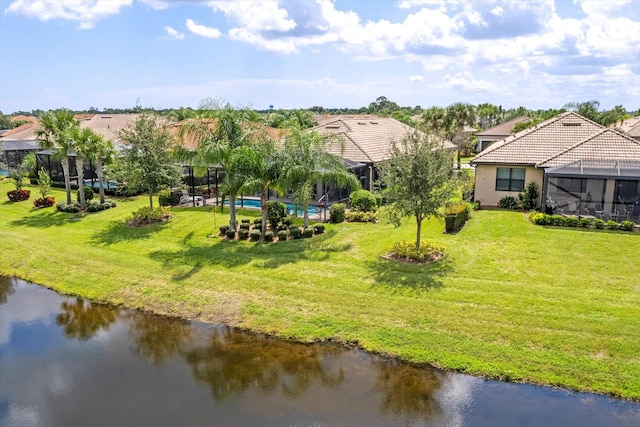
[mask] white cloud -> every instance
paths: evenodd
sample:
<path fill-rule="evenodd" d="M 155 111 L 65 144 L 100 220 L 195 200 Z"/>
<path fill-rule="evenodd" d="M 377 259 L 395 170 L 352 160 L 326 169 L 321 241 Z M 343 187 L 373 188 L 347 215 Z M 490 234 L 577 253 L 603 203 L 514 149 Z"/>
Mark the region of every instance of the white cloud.
<path fill-rule="evenodd" d="M 424 76 L 420 75 L 413 75 L 408 77 L 411 83 L 418 83 L 424 81 Z"/>
<path fill-rule="evenodd" d="M 140 2 L 146 4 L 155 10 L 163 10 L 167 9 L 170 5 L 170 2 L 166 0 L 137 0 Z"/>
<path fill-rule="evenodd" d="M 221 36 L 221 32 L 217 29 L 198 24 L 190 19 L 186 19 L 186 26 L 188 30 L 197 35 L 208 38 L 216 39 Z"/>
<path fill-rule="evenodd" d="M 177 40 L 181 40 L 184 39 L 184 34 L 180 32 L 169 26 L 165 26 L 164 29 L 167 34 L 168 38 Z"/>
<path fill-rule="evenodd" d="M 455 74 L 455 75 L 446 74 L 442 80 L 445 87 L 452 89 L 462 90 L 466 92 L 481 92 L 496 93 L 501 89 L 497 85 L 492 82 L 485 80 L 476 80 L 472 74 L 468 71 L 464 71 Z"/>
<path fill-rule="evenodd" d="M 47 21 L 53 19 L 64 19 L 78 22 L 80 29 L 90 29 L 94 27 L 96 22 L 105 17 L 119 14 L 122 8 L 132 5 L 132 0 L 80 0 L 70 1 L 48 0 L 38 0 L 34 1 L 24 0 L 15 0 L 6 10 L 7 13 L 13 13 L 20 14 L 36 18 L 43 21 Z"/>

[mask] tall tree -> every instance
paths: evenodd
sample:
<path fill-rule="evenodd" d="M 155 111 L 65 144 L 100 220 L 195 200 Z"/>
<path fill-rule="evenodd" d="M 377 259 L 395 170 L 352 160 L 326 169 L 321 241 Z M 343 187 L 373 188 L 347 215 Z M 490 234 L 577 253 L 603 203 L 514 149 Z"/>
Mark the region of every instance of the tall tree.
<path fill-rule="evenodd" d="M 86 201 L 84 189 L 84 162 L 85 158 L 92 158 L 95 145 L 95 140 L 100 138 L 102 138 L 89 128 L 84 128 L 76 127 L 73 132 L 72 138 L 73 140 L 73 147 L 76 155 L 75 160 L 79 190 L 78 191 L 80 204 L 82 209 L 86 209 Z"/>
<path fill-rule="evenodd" d="M 237 228 L 235 201 L 242 187 L 239 183 L 239 179 L 233 175 L 234 171 L 229 165 L 230 160 L 236 149 L 248 143 L 256 127 L 253 121 L 256 117 L 247 109 L 237 108 L 227 103 L 216 100 L 206 100 L 196 112 L 196 118 L 187 120 L 181 127 L 178 134 L 182 140 L 192 140 L 197 147 L 193 150 L 180 148 L 177 153 L 177 159 L 188 162 L 197 169 L 204 170 L 210 166 L 218 165 L 225 169 L 225 175 L 223 183 L 224 194 L 229 197 L 230 226 L 233 230 Z"/>
<path fill-rule="evenodd" d="M 591 120 L 599 123 L 600 117 L 600 113 L 598 110 L 600 106 L 599 101 L 595 100 L 583 102 L 570 102 L 564 105 L 563 109 L 570 111 L 574 111 L 583 116 Z"/>
<path fill-rule="evenodd" d="M 127 126 L 120 131 L 118 135 L 127 147 L 123 151 L 124 170 L 128 185 L 141 188 L 148 192 L 150 206 L 153 210 L 153 196 L 157 191 L 178 184 L 182 179 L 182 170 L 173 164 L 172 151 L 175 147 L 175 142 L 163 123 L 156 117 L 148 114 L 141 114 L 134 123 Z"/>
<path fill-rule="evenodd" d="M 442 140 L 436 134 L 413 131 L 400 141 L 393 141 L 390 151 L 390 158 L 380 165 L 380 179 L 382 186 L 386 187 L 386 194 L 389 205 L 388 217 L 393 224 L 399 225 L 402 218 L 410 215 L 415 218 L 417 227 L 416 240 L 416 249 L 420 249 L 421 235 L 421 228 L 423 221 L 431 217 L 439 217 L 441 209 L 452 196 L 456 188 L 456 184 L 451 175 L 451 152 L 442 148 Z"/>
<path fill-rule="evenodd" d="M 449 137 L 457 146 L 457 168 L 460 169 L 461 165 L 461 154 L 464 135 L 464 130 L 465 126 L 473 126 L 476 121 L 476 113 L 473 105 L 465 103 L 455 103 L 447 107 L 445 115 L 445 124 Z"/>
<path fill-rule="evenodd" d="M 97 133 L 93 133 L 87 141 L 87 155 L 93 162 L 98 182 L 100 203 L 104 203 L 105 199 L 104 182 L 104 165 L 110 163 L 114 160 L 116 153 L 112 142 L 106 139 Z"/>
<path fill-rule="evenodd" d="M 71 193 L 69 157 L 69 151 L 73 150 L 74 141 L 73 136 L 75 129 L 79 127 L 79 122 L 74 118 L 73 113 L 69 110 L 63 109 L 43 113 L 40 117 L 40 127 L 36 132 L 37 139 L 45 150 L 54 150 L 54 156 L 60 160 L 63 171 L 67 203 L 72 204 Z"/>
<path fill-rule="evenodd" d="M 356 176 L 347 170 L 342 159 L 329 153 L 327 149 L 330 144 L 338 144 L 337 140 L 327 138 L 312 130 L 305 130 L 298 127 L 292 127 L 288 132 L 284 142 L 285 155 L 282 170 L 283 183 L 293 190 L 295 199 L 303 208 L 304 227 L 308 228 L 308 207 L 313 195 L 315 186 L 320 182 L 356 190 L 362 186 Z"/>

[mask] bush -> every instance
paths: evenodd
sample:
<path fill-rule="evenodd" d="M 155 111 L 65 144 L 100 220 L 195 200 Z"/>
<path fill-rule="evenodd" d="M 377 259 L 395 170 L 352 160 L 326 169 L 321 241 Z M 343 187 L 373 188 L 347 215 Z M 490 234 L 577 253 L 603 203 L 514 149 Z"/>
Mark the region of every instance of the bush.
<path fill-rule="evenodd" d="M 376 198 L 370 191 L 363 189 L 350 193 L 349 198 L 349 204 L 351 209 L 355 211 L 366 212 L 372 212 L 376 210 L 377 205 Z"/>
<path fill-rule="evenodd" d="M 20 189 L 18 190 L 12 190 L 7 192 L 7 195 L 10 202 L 16 202 L 21 201 L 28 200 L 30 196 L 30 190 L 26 190 Z"/>
<path fill-rule="evenodd" d="M 585 228 L 589 228 L 592 223 L 588 218 L 580 218 L 579 225 L 580 227 Z"/>
<path fill-rule="evenodd" d="M 44 208 L 49 207 L 55 205 L 55 198 L 50 196 L 49 197 L 41 198 L 34 200 L 34 207 L 39 209 L 40 208 Z"/>
<path fill-rule="evenodd" d="M 231 229 L 232 228 L 227 228 L 224 234 L 225 234 L 226 237 L 231 240 L 235 239 L 236 235 L 236 234 L 235 230 Z"/>
<path fill-rule="evenodd" d="M 623 221 L 622 221 L 619 228 L 622 230 L 627 231 L 633 231 L 635 227 L 635 223 L 631 221 L 627 220 Z"/>
<path fill-rule="evenodd" d="M 391 249 L 392 255 L 397 258 L 407 260 L 421 262 L 439 259 L 444 253 L 444 247 L 425 241 L 421 241 L 420 248 L 419 250 L 415 249 L 415 242 L 398 242 L 394 243 Z"/>
<path fill-rule="evenodd" d="M 274 239 L 274 233 L 271 231 L 266 231 L 264 235 L 264 241 L 267 242 L 272 242 Z"/>
<path fill-rule="evenodd" d="M 287 208 L 285 204 L 281 202 L 277 201 L 268 201 L 267 204 L 267 216 L 269 224 L 272 229 L 276 229 L 279 223 L 285 219 L 287 214 Z"/>
<path fill-rule="evenodd" d="M 289 231 L 290 236 L 291 234 L 292 239 L 300 239 L 302 235 L 302 232 L 300 228 L 298 227 L 292 227 Z"/>
<path fill-rule="evenodd" d="M 153 209 L 147 206 L 145 206 L 133 212 L 128 222 L 130 226 L 142 226 L 163 221 L 169 218 L 170 216 L 169 212 L 166 207 L 157 207 Z"/>
<path fill-rule="evenodd" d="M 376 222 L 378 218 L 377 212 L 350 211 L 345 214 L 347 221 L 352 222 Z"/>
<path fill-rule="evenodd" d="M 284 218 L 286 219 L 282 220 L 282 223 L 288 227 L 290 227 L 293 223 L 292 219 L 290 218 Z"/>
<path fill-rule="evenodd" d="M 594 220 L 594 225 L 596 229 L 603 229 L 605 226 L 605 221 L 599 218 Z"/>
<path fill-rule="evenodd" d="M 315 224 L 313 227 L 314 233 L 316 234 L 320 234 L 324 233 L 325 229 L 325 225 L 323 224 Z"/>
<path fill-rule="evenodd" d="M 524 210 L 530 210 L 535 209 L 537 199 L 539 195 L 538 184 L 534 181 L 530 181 L 527 185 L 523 193 L 519 193 L 518 198 L 521 205 Z"/>
<path fill-rule="evenodd" d="M 282 224 L 277 226 L 277 231 L 283 231 L 281 230 L 287 231 L 289 228 L 289 226 L 285 224 Z"/>
<path fill-rule="evenodd" d="M 383 196 L 379 193 L 375 193 L 374 196 L 376 200 L 376 207 L 378 208 L 382 206 L 383 202 Z"/>
<path fill-rule="evenodd" d="M 246 223 L 242 222 L 243 223 L 239 224 L 239 228 L 242 230 L 249 230 L 251 226 L 250 223 Z"/>
<path fill-rule="evenodd" d="M 577 227 L 579 223 L 579 221 L 577 217 L 567 216 L 569 217 L 563 217 L 564 219 L 564 225 L 570 227 Z"/>
<path fill-rule="evenodd" d="M 538 225 L 544 225 L 551 224 L 552 219 L 551 216 L 540 212 L 533 212 L 529 215 L 529 219 L 533 224 Z"/>
<path fill-rule="evenodd" d="M 231 229 L 229 225 L 223 225 L 219 227 L 220 234 L 222 235 L 226 235 L 227 230 Z"/>
<path fill-rule="evenodd" d="M 280 241 L 286 241 L 289 233 L 288 232 L 287 230 L 279 230 L 277 234 L 279 242 Z"/>
<path fill-rule="evenodd" d="M 241 224 L 249 224 L 251 223 L 250 219 L 241 219 Z"/>
<path fill-rule="evenodd" d="M 450 206 L 445 209 L 445 231 L 448 233 L 456 232 L 462 229 L 469 217 L 471 210 L 470 204 L 464 202 L 460 202 Z"/>
<path fill-rule="evenodd" d="M 238 231 L 238 239 L 241 240 L 247 240 L 247 239 L 249 235 L 249 230 L 247 229 L 240 228 Z"/>
<path fill-rule="evenodd" d="M 252 230 L 251 230 L 249 235 L 251 241 L 259 241 L 262 236 L 262 234 L 260 230 L 256 229 Z"/>
<path fill-rule="evenodd" d="M 262 218 L 255 218 L 253 222 L 255 224 L 253 225 L 261 226 L 262 220 Z"/>
<path fill-rule="evenodd" d="M 341 223 L 345 221 L 345 212 L 346 208 L 344 203 L 335 203 L 331 205 L 330 210 L 330 222 L 335 223 Z"/>
<path fill-rule="evenodd" d="M 94 194 L 92 188 L 87 186 L 83 186 L 84 190 L 85 201 L 87 202 L 93 199 Z M 77 201 L 80 202 L 80 192 L 79 188 L 76 195 L 77 197 Z"/>
<path fill-rule="evenodd" d="M 506 209 L 514 210 L 519 208 L 519 206 L 518 202 L 514 197 L 510 196 L 504 196 L 499 202 L 499 207 Z"/>
<path fill-rule="evenodd" d="M 618 230 L 619 226 L 619 225 L 616 221 L 610 220 L 606 223 L 607 228 L 611 230 Z"/>
<path fill-rule="evenodd" d="M 105 199 L 105 202 L 102 204 L 109 207 L 106 208 L 115 208 L 117 206 L 116 202 L 110 199 Z"/>
<path fill-rule="evenodd" d="M 60 212 L 71 213 L 78 213 L 82 210 L 79 204 L 75 203 L 68 204 L 64 203 L 58 203 L 56 206 L 56 210 Z"/>
<path fill-rule="evenodd" d="M 557 214 L 553 214 L 555 215 L 551 215 L 550 220 L 551 221 L 550 224 L 556 226 L 561 226 L 565 225 L 565 218 L 563 215 Z"/>
<path fill-rule="evenodd" d="M 105 208 L 102 204 L 96 201 L 94 201 L 89 203 L 88 202 L 86 209 L 87 212 L 96 212 L 104 210 Z"/>
<path fill-rule="evenodd" d="M 314 229 L 312 228 L 307 228 L 302 232 L 302 236 L 305 238 L 309 238 L 313 236 L 314 234 Z"/>
<path fill-rule="evenodd" d="M 170 206 L 172 205 L 171 198 L 171 194 L 169 190 L 163 190 L 158 193 L 158 202 L 160 206 Z"/>

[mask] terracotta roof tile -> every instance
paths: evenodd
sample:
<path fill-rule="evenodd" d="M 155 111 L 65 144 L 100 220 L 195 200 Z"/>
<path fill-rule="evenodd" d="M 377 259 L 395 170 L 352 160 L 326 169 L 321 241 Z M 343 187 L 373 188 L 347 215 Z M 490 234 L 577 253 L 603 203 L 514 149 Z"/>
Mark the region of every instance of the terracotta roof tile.
<path fill-rule="evenodd" d="M 517 124 L 522 122 L 529 121 L 529 117 L 521 116 L 502 123 L 498 125 L 477 133 L 474 135 L 479 136 L 506 137 L 513 133 L 513 129 Z"/>

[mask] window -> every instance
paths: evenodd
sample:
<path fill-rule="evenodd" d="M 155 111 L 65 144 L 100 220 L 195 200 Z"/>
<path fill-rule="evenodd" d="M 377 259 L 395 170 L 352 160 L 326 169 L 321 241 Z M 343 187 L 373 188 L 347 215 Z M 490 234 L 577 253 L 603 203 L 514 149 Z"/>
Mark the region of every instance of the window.
<path fill-rule="evenodd" d="M 496 181 L 496 191 L 523 191 L 524 187 L 525 177 L 525 168 L 497 168 Z"/>

